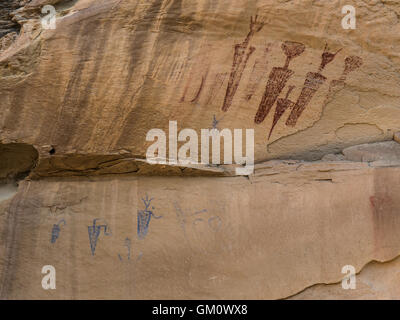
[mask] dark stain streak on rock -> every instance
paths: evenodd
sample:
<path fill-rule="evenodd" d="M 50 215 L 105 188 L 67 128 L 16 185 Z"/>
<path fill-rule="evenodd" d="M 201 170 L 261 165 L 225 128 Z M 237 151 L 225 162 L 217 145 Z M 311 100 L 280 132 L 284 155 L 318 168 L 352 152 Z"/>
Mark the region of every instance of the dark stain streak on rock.
<path fill-rule="evenodd" d="M 117 117 L 110 129 L 111 132 L 115 127 L 114 126 L 119 125 L 123 127 L 120 135 L 114 140 L 110 146 L 117 145 L 122 145 L 131 140 L 134 129 L 135 126 L 141 124 L 138 119 L 141 115 L 141 110 L 140 101 L 146 98 L 143 93 L 147 87 L 147 86 L 152 84 L 152 80 L 147 77 L 146 78 L 138 93 L 134 88 L 137 103 L 135 103 L 135 108 L 132 107 L 132 103 L 131 103 L 124 107 L 127 109 L 127 115 L 117 115 Z M 140 27 L 146 31 L 157 23 L 159 23 L 159 31 L 153 46 L 154 48 L 161 47 L 164 40 L 162 36 L 166 28 L 166 19 L 169 15 L 180 16 L 182 11 L 182 0 L 172 0 L 173 2 L 168 7 L 168 9 L 159 22 L 153 17 L 162 10 L 163 0 L 158 0 L 153 2 L 150 8 L 146 13 L 143 20 L 148 22 Z M 132 54 L 128 69 L 129 71 L 129 75 L 126 81 L 126 88 L 121 96 L 118 106 L 123 106 L 125 102 L 125 98 L 129 97 L 129 101 L 132 102 L 133 98 L 130 91 L 132 91 L 131 82 L 135 68 L 146 53 L 146 51 L 141 47 L 136 44 L 141 43 L 146 43 L 151 35 L 151 32 L 139 32 L 139 27 L 135 31 L 131 41 L 131 50 Z M 148 23 L 152 23 L 150 27 Z"/>

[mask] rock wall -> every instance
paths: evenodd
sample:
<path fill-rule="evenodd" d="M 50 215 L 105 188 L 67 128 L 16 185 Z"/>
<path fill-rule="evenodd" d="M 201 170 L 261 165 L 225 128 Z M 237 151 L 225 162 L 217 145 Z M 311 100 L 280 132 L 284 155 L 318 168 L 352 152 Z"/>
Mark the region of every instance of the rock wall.
<path fill-rule="evenodd" d="M 400 76 L 400 5 L 395 1 L 350 1 L 357 11 L 357 29 L 343 30 L 341 9 L 348 1 L 212 0 L 31 0 L 0 3 L 0 295 L 1 299 L 58 298 L 256 299 L 309 298 L 398 298 L 396 265 L 399 252 L 399 187 Z M 155 127 L 168 131 L 169 121 L 177 121 L 178 129 L 191 128 L 198 132 L 205 128 L 254 129 L 256 170 L 250 176 L 237 176 L 231 165 L 199 166 L 152 165 L 146 162 L 147 132 Z M 343 265 L 354 265 L 362 284 L 354 290 L 342 290 Z M 41 283 L 43 265 L 55 265 L 57 272 L 57 290 L 43 290 Z M 44 29 L 41 23 L 43 5 L 50 4 L 56 9 L 56 29 Z"/>
<path fill-rule="evenodd" d="M 317 164 L 279 162 L 265 165 L 249 180 L 243 177 L 179 177 L 49 178 L 43 181 L 25 181 L 20 184 L 17 195 L 7 202 L 1 216 L 2 254 L 4 262 L 2 270 L 2 298 L 186 298 L 273 299 L 287 297 L 317 283 L 335 283 L 342 279 L 342 265 L 352 265 L 359 271 L 371 260 L 386 261 L 395 258 L 399 251 L 398 230 L 400 226 L 398 197 L 400 172 L 398 168 L 384 167 L 370 167 L 366 164 L 321 162 Z M 50 292 L 42 289 L 40 284 L 43 276 L 40 272 L 43 265 L 53 265 L 57 271 L 57 290 Z M 93 226 L 105 226 L 97 236 L 90 231 Z M 60 225 L 58 236 L 54 238 L 54 225 Z"/>

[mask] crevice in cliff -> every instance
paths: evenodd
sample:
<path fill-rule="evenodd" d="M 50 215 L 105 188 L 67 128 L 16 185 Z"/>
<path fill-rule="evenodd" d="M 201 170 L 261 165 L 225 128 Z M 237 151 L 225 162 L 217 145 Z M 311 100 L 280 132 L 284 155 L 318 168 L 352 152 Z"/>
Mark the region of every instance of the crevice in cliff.
<path fill-rule="evenodd" d="M 44 152 L 39 158 L 38 164 L 31 174 L 29 178 L 38 179 L 48 177 L 94 176 L 123 174 L 127 175 L 132 174 L 138 175 L 161 176 L 223 176 L 227 173 L 220 167 L 216 167 L 200 165 L 196 166 L 191 166 L 159 164 L 151 164 L 141 157 L 128 154 L 56 154 L 56 149 L 52 147 L 46 154 Z"/>
<path fill-rule="evenodd" d="M 21 29 L 21 25 L 17 21 L 13 20 L 11 13 L 16 10 L 20 7 L 20 0 L 3 0 L 0 4 L 0 51 L 4 50 L 12 44 L 16 39 Z"/>
<path fill-rule="evenodd" d="M 339 279 L 341 280 L 334 282 L 320 283 L 316 283 L 306 287 L 298 292 L 283 298 L 279 299 L 280 300 L 292 299 L 296 299 L 296 297 L 306 292 L 306 291 L 319 286 L 333 286 L 341 284 L 343 279 Z M 381 266 L 385 264 L 388 264 L 400 258 L 400 255 L 396 255 L 396 256 L 388 260 L 382 261 L 378 261 L 380 260 L 373 259 L 363 265 L 357 273 L 356 271 L 356 276 L 361 276 L 363 272 L 364 271 L 369 267 L 373 265 L 377 265 Z"/>
<path fill-rule="evenodd" d="M 64 153 L 51 144 L 37 149 L 31 145 L 20 143 L 11 143 L 9 144 L 0 144 L 0 181 L 7 179 L 21 180 L 28 176 L 32 179 L 39 179 L 49 177 L 73 177 L 86 176 L 121 175 L 176 176 L 237 177 L 236 171 L 237 165 L 208 165 L 202 164 L 194 165 L 174 164 L 151 164 L 143 157 L 124 151 L 108 154 Z M 273 160 L 255 163 L 254 173 L 246 178 L 250 180 L 255 177 L 270 176 L 293 173 L 301 174 L 301 171 L 313 171 L 317 173 L 312 177 L 313 181 L 323 183 L 336 183 L 328 173 L 341 171 L 385 167 L 400 167 L 400 144 L 392 140 L 392 141 L 358 145 L 344 149 L 342 153 L 326 155 L 322 160 L 315 161 L 297 160 Z"/>

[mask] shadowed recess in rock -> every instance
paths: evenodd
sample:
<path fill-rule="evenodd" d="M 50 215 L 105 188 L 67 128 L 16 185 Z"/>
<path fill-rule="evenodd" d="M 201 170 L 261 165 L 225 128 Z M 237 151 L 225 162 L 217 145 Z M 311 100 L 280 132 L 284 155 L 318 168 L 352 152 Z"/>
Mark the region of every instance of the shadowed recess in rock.
<path fill-rule="evenodd" d="M 38 152 L 33 146 L 26 144 L 10 143 L 12 144 L 0 144 L 0 180 L 13 179 L 19 180 L 25 178 L 29 173 L 36 163 L 38 158 Z"/>

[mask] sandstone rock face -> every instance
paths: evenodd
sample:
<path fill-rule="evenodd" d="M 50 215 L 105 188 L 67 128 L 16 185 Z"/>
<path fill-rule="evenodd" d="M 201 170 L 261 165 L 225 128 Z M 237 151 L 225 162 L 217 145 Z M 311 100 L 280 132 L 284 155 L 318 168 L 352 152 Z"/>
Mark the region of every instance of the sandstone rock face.
<path fill-rule="evenodd" d="M 400 293 L 399 290 L 399 258 L 385 263 L 381 263 L 373 261 L 364 267 L 361 273 L 357 277 L 356 284 L 357 290 L 343 290 L 342 285 L 340 284 L 333 284 L 325 285 L 319 284 L 305 290 L 297 295 L 290 298 L 291 299 L 304 299 L 308 300 L 313 299 L 342 299 L 340 300 L 349 299 L 369 300 L 386 299 L 398 299 Z"/>
<path fill-rule="evenodd" d="M 14 33 L 19 31 L 20 27 L 20 25 L 14 21 L 11 20 L 11 14 L 12 12 L 20 7 L 19 2 L 20 1 L 14 0 L 10 1 L 3 1 L 0 5 L 0 38 L 1 38 L 10 33 Z"/>
<path fill-rule="evenodd" d="M 400 298 L 396 268 L 400 249 L 400 184 L 400 147 L 398 133 L 400 129 L 400 5 L 395 1 L 351 1 L 357 12 L 356 30 L 342 29 L 341 1 L 211 0 L 25 0 L 0 3 L 0 298 L 5 299 L 126 298 L 191 299 L 224 298 L 236 299 L 323 298 Z M 169 121 L 177 121 L 178 129 L 191 128 L 200 134 L 201 129 L 254 129 L 255 173 L 238 177 L 231 165 L 153 165 L 146 162 L 147 133 L 156 127 L 168 133 Z M 342 290 L 342 266 L 354 265 L 360 284 L 355 290 Z M 43 290 L 41 268 L 52 264 L 57 270 L 57 290 Z M 56 29 L 45 29 L 41 22 L 44 5 L 53 5 L 56 12 Z"/>
<path fill-rule="evenodd" d="M 384 142 L 371 144 L 367 144 L 350 147 L 343 150 L 344 155 L 346 160 L 364 162 L 372 162 L 382 160 L 393 161 L 400 160 L 400 144 L 394 141 Z"/>
<path fill-rule="evenodd" d="M 399 128 L 400 82 L 398 74 L 400 44 L 398 37 L 400 26 L 397 22 L 398 5 L 390 2 L 368 2 L 359 0 L 354 3 L 359 18 L 357 30 L 344 30 L 341 25 L 342 15 L 337 2 L 293 1 L 191 1 L 115 1 L 81 0 L 77 1 L 55 1 L 58 17 L 55 31 L 42 29 L 39 21 L 40 9 L 45 1 L 31 1 L 15 16 L 22 24 L 21 34 L 14 44 L 0 54 L 0 95 L 7 98 L 2 100 L 0 136 L 4 141 L 25 142 L 39 147 L 54 145 L 58 154 L 73 153 L 109 154 L 126 150 L 136 156 L 144 156 L 147 148 L 146 133 L 152 128 L 167 129 L 169 120 L 177 120 L 179 128 L 212 128 L 214 115 L 219 128 L 255 128 L 256 160 L 293 157 L 315 160 L 327 153 L 336 152 L 351 145 L 390 139 Z M 278 97 L 282 109 L 288 101 L 283 101 L 290 86 L 294 87 L 286 99 L 295 103 L 300 98 L 309 102 L 304 106 L 298 103 L 293 117 L 289 109 L 282 115 L 268 139 L 276 113 L 275 96 L 269 96 L 268 81 L 280 76 L 287 75 L 287 80 Z M 302 93 L 305 82 L 313 82 L 306 76 L 319 78 L 318 87 Z M 323 61 L 323 52 L 331 59 Z M 49 155 L 44 151 L 41 158 Z"/>
<path fill-rule="evenodd" d="M 400 143 L 400 132 L 396 132 L 394 135 L 394 139 L 396 142 Z"/>
<path fill-rule="evenodd" d="M 66 179 L 56 178 L 21 183 L 17 195 L 10 199 L 1 214 L 2 256 L 4 261 L 13 261 L 2 265 L 2 298 L 10 299 L 25 298 L 205 298 L 273 299 L 291 296 L 316 283 L 335 283 L 342 279 L 342 265 L 353 265 L 358 272 L 371 260 L 386 261 L 397 257 L 400 248 L 398 231 L 400 227 L 399 210 L 400 168 L 371 168 L 366 164 L 279 162 L 260 166 L 249 180 L 243 177 L 124 177 L 109 178 L 95 177 Z M 51 292 L 41 289 L 42 265 L 53 265 L 57 271 L 57 290 Z M 103 228 L 98 237 L 90 238 L 90 231 L 93 226 L 107 226 L 107 234 Z M 147 227 L 141 220 L 145 218 L 146 204 L 150 203 L 151 218 Z M 60 225 L 58 237 L 53 239 L 54 225 Z"/>

